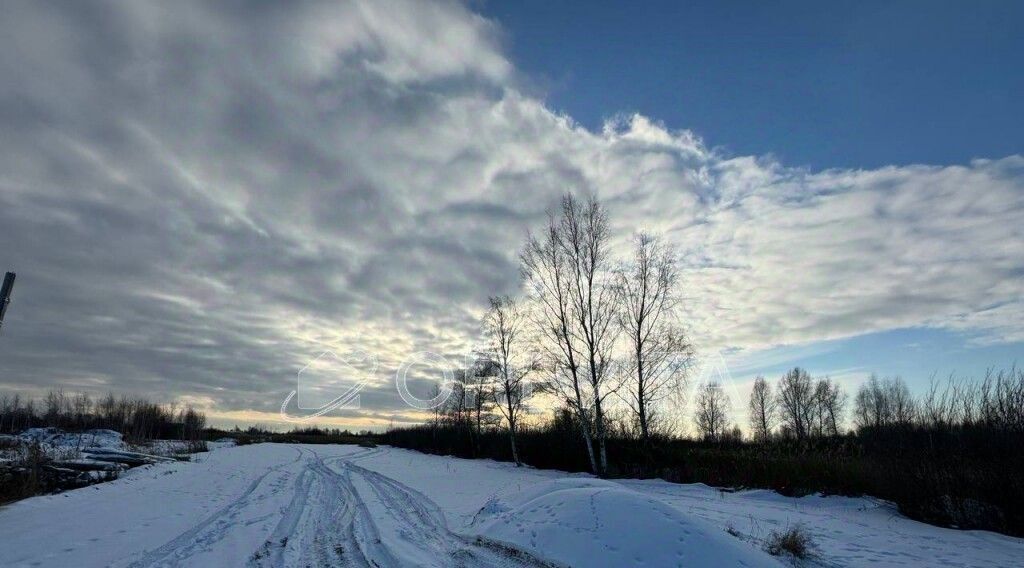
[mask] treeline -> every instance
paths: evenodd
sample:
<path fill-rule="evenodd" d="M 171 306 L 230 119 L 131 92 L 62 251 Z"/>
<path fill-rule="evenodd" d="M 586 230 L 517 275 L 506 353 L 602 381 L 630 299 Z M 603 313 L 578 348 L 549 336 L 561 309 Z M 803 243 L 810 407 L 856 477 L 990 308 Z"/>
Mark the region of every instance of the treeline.
<path fill-rule="evenodd" d="M 312 427 L 296 427 L 284 432 L 272 431 L 261 425 L 255 425 L 242 429 L 236 426 L 232 430 L 208 429 L 204 431 L 204 436 L 209 440 L 228 438 L 234 439 L 238 445 L 246 445 L 254 443 L 291 443 L 314 444 L 356 444 L 366 446 L 374 445 L 375 435 L 367 431 L 354 433 L 347 429 Z"/>
<path fill-rule="evenodd" d="M 206 425 L 206 415 L 190 406 L 164 405 L 139 397 L 116 396 L 112 393 L 97 399 L 85 393 L 67 393 L 60 389 L 50 391 L 41 401 L 17 395 L 0 395 L 0 433 L 17 433 L 32 427 L 55 427 L 70 431 L 78 431 L 90 429 L 109 429 L 121 432 L 127 441 L 138 442 L 154 439 L 169 439 L 200 440 Z"/>
<path fill-rule="evenodd" d="M 793 398 L 788 389 L 823 394 L 826 388 L 799 368 L 781 377 L 773 392 L 767 381 L 751 395 L 767 408 L 760 432 L 746 438 L 726 428 L 724 435 L 690 438 L 662 433 L 654 434 L 646 446 L 631 414 L 617 413 L 607 419 L 608 476 L 656 478 L 685 483 L 700 482 L 715 486 L 770 488 L 791 496 L 815 493 L 874 496 L 894 502 L 907 516 L 939 525 L 993 530 L 1024 536 L 1024 424 L 1024 371 L 1014 369 L 988 374 L 980 381 L 948 381 L 915 398 L 900 378 L 870 379 L 852 397 L 853 430 L 843 432 L 842 404 L 836 406 L 835 428 L 827 406 L 809 395 L 807 404 L 786 404 L 782 399 Z M 479 416 L 471 397 L 464 402 L 454 395 L 427 425 L 388 431 L 382 437 L 383 443 L 438 454 L 511 461 L 513 457 L 501 420 L 484 406 Z M 537 467 L 574 471 L 590 471 L 589 457 L 579 443 L 583 430 L 574 411 L 562 408 L 541 424 L 520 428 L 517 437 L 519 459 Z M 826 381 L 830 391 L 846 397 L 834 382 Z M 796 421 L 801 419 L 808 426 L 801 437 Z"/>

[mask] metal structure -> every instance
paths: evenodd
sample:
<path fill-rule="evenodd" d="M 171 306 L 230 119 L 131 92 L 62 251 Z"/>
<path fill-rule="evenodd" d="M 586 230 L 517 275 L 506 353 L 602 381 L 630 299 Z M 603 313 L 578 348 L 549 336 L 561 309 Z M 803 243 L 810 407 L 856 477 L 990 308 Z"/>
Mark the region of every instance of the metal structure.
<path fill-rule="evenodd" d="M 3 320 L 7 307 L 10 302 L 10 298 L 12 291 L 16 275 L 12 272 L 6 272 L 3 283 L 2 288 L 0 288 L 0 328 L 2 328 Z"/>

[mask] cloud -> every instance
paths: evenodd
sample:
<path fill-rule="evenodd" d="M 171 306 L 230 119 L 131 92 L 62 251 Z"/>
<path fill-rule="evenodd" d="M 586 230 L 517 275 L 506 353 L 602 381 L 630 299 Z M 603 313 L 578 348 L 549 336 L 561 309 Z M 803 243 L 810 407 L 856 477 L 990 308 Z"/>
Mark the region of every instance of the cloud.
<path fill-rule="evenodd" d="M 755 348 L 836 338 L 907 326 L 949 327 L 987 342 L 1021 340 L 1024 159 L 1018 156 L 954 166 L 897 166 L 873 170 L 807 171 L 761 157 L 719 155 L 691 132 L 671 130 L 644 116 L 621 116 L 598 132 L 588 131 L 519 90 L 515 70 L 502 51 L 499 27 L 456 2 L 363 2 L 280 5 L 220 3 L 14 3 L 0 25 L 0 231 L 5 267 L 20 274 L 1 343 L 0 387 L 30 391 L 51 388 L 128 391 L 168 399 L 187 395 L 231 416 L 268 416 L 293 386 L 296 370 L 326 347 L 378 352 L 383 370 L 358 419 L 403 411 L 390 376 L 404 357 L 423 349 L 454 356 L 470 349 L 487 295 L 517 290 L 516 254 L 526 233 L 564 191 L 595 192 L 610 204 L 619 241 L 641 227 L 666 232 L 679 245 L 685 269 L 689 317 L 702 344 L 714 348 Z"/>

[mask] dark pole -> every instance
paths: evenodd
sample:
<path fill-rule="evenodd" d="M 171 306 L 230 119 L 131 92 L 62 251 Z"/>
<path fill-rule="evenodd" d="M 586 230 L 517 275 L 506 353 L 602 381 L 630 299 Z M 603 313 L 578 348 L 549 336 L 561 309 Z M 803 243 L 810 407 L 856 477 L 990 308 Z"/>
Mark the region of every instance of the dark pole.
<path fill-rule="evenodd" d="M 2 288 L 0 288 L 0 327 L 2 325 L 5 312 L 9 303 L 16 275 L 12 272 L 6 272 L 3 283 Z"/>

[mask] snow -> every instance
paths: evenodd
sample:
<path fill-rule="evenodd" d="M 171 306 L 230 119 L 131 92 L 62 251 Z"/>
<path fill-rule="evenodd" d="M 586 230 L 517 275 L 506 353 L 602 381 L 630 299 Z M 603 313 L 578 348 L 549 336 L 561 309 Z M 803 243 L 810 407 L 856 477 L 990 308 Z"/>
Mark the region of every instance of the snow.
<path fill-rule="evenodd" d="M 183 440 L 151 440 L 141 444 L 130 444 L 125 442 L 121 433 L 113 430 L 105 429 L 93 429 L 78 433 L 66 431 L 53 427 L 27 429 L 15 436 L 7 435 L 0 436 L 0 462 L 13 461 L 27 450 L 27 446 L 35 444 L 50 458 L 63 461 L 79 461 L 84 465 L 87 460 L 103 460 L 112 456 L 129 457 L 152 461 L 160 461 L 190 453 L 190 443 Z M 208 442 L 208 448 L 219 448 L 234 444 L 234 440 L 226 441 Z"/>
<path fill-rule="evenodd" d="M 594 479 L 563 478 L 544 482 L 524 491 L 508 491 L 505 497 L 493 498 L 484 511 L 501 511 L 477 528 L 479 533 L 539 554 L 562 563 L 580 565 L 583 559 L 592 567 L 614 567 L 643 564 L 658 566 L 766 566 L 778 563 L 704 520 L 684 513 L 653 498 L 613 482 Z"/>
<path fill-rule="evenodd" d="M 770 532 L 800 523 L 816 542 L 816 557 L 804 565 L 841 566 L 1015 566 L 1024 558 L 1024 541 L 987 532 L 958 531 L 921 524 L 900 516 L 890 505 L 875 500 L 816 496 L 790 499 L 767 491 L 724 493 L 703 485 L 676 485 L 658 481 L 610 481 L 483 460 L 461 460 L 387 448 L 367 449 L 351 446 L 260 444 L 216 449 L 189 462 L 168 462 L 131 469 L 118 480 L 60 494 L 32 498 L 0 508 L 0 566 L 322 566 L 326 565 L 433 566 L 774 566 L 793 563 L 763 554 L 761 541 Z"/>
<path fill-rule="evenodd" d="M 57 428 L 48 427 L 46 428 L 33 428 L 25 430 L 18 435 L 18 439 L 25 443 L 37 443 L 45 449 L 50 450 L 76 450 L 84 448 L 100 448 L 121 450 L 129 448 L 123 440 L 122 434 L 116 431 L 105 429 L 94 429 L 79 433 L 69 433 Z"/>

